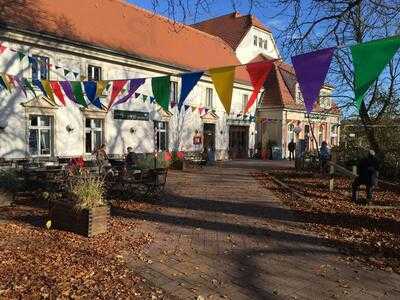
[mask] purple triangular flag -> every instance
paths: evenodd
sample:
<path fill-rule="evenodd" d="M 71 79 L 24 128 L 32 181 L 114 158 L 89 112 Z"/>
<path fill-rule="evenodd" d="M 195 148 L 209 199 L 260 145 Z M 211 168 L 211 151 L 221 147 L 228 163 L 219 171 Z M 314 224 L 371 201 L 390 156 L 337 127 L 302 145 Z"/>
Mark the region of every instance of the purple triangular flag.
<path fill-rule="evenodd" d="M 114 106 L 120 104 L 127 102 L 133 95 L 139 87 L 145 83 L 145 79 L 141 78 L 142 79 L 132 79 L 130 80 L 128 94 L 125 96 L 124 96 L 114 103 Z M 137 98 L 136 96 L 135 98 Z"/>
<path fill-rule="evenodd" d="M 318 98 L 332 60 L 336 47 L 333 47 L 299 55 L 292 57 L 292 63 L 295 70 L 297 79 L 304 101 L 307 112 L 310 113 L 313 109 L 314 104 Z"/>
<path fill-rule="evenodd" d="M 77 101 L 74 94 L 72 90 L 72 88 L 69 82 L 70 81 L 59 81 L 59 83 L 62 87 L 66 96 L 73 102 L 77 103 Z"/>

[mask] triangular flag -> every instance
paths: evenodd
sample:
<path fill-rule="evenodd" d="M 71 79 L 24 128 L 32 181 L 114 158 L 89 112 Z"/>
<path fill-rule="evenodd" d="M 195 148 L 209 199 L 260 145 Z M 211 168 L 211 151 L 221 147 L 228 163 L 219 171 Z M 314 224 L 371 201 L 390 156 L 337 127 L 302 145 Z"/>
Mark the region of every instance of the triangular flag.
<path fill-rule="evenodd" d="M 100 81 L 97 81 L 96 93 L 96 97 L 98 98 L 103 95 L 103 93 L 106 88 L 108 84 L 108 81 L 102 80 L 98 80 Z"/>
<path fill-rule="evenodd" d="M 28 80 L 29 79 L 23 78 L 22 79 L 23 85 L 27 88 L 33 93 L 34 97 L 37 97 L 36 93 L 32 86 Z"/>
<path fill-rule="evenodd" d="M 377 40 L 355 45 L 351 47 L 355 79 L 354 77 L 355 101 L 356 104 L 359 110 L 365 94 L 374 81 L 377 80 L 380 74 L 398 50 L 400 46 L 400 36 Z"/>
<path fill-rule="evenodd" d="M 33 64 L 37 62 L 36 58 L 32 57 L 33 56 L 28 56 L 28 58 L 29 64 Z"/>
<path fill-rule="evenodd" d="M 2 54 L 7 48 L 8 47 L 4 46 L 0 41 L 0 54 Z"/>
<path fill-rule="evenodd" d="M 325 80 L 336 47 L 332 47 L 315 51 L 313 52 L 303 54 L 292 57 L 292 62 L 304 101 L 307 112 L 310 113 L 313 109 L 314 103 L 318 100 L 320 92 Z"/>
<path fill-rule="evenodd" d="M 165 110 L 163 111 L 168 111 L 169 106 L 170 94 L 170 76 L 164 76 L 162 77 L 158 77 L 152 78 L 152 85 L 153 97 L 154 95 L 156 102 Z"/>
<path fill-rule="evenodd" d="M 94 81 L 84 81 L 83 83 L 85 92 L 87 97 L 91 103 L 95 106 L 100 109 L 102 109 L 102 105 L 98 97 L 96 97 L 97 85 L 98 84 Z"/>
<path fill-rule="evenodd" d="M 191 107 L 188 105 L 184 105 L 185 112 L 186 111 Z"/>
<path fill-rule="evenodd" d="M 193 113 L 194 112 L 196 111 L 196 107 L 194 106 L 191 107 Z"/>
<path fill-rule="evenodd" d="M 45 89 L 44 88 L 41 81 L 37 79 L 33 79 L 35 80 L 32 80 L 32 83 L 40 89 L 44 96 L 48 97 L 48 96 Z"/>
<path fill-rule="evenodd" d="M 54 97 L 53 91 L 50 84 L 48 80 L 41 80 L 42 85 L 44 89 L 46 92 L 47 96 L 54 104 L 56 103 Z"/>
<path fill-rule="evenodd" d="M 244 110 L 245 113 L 249 111 L 249 110 L 253 105 L 256 101 L 257 97 L 267 78 L 269 74 L 272 69 L 273 65 L 272 61 L 264 61 L 262 62 L 252 63 L 246 65 L 246 68 L 249 74 L 253 88 L 253 92 L 249 100 L 248 101 Z"/>
<path fill-rule="evenodd" d="M 18 52 L 19 60 L 22 61 L 24 59 L 25 55 L 24 53 L 20 52 Z"/>
<path fill-rule="evenodd" d="M 75 77 L 75 79 L 78 79 L 79 75 L 79 73 L 77 72 L 73 72 L 73 73 Z"/>
<path fill-rule="evenodd" d="M 135 98 L 138 98 L 140 95 L 140 93 L 135 93 L 134 97 L 135 95 Z"/>
<path fill-rule="evenodd" d="M 14 78 L 18 85 L 24 94 L 26 98 L 27 96 L 27 94 L 26 89 L 22 81 L 22 77 L 16 76 L 14 76 Z"/>
<path fill-rule="evenodd" d="M 112 87 L 112 91 L 110 101 L 108 106 L 108 110 L 110 109 L 114 102 L 116 98 L 120 92 L 121 91 L 128 80 L 114 80 L 113 83 Z"/>
<path fill-rule="evenodd" d="M 5 77 L 5 74 L 0 74 L 0 85 L 4 87 L 6 89 L 11 93 L 11 89 L 8 83 L 8 81 Z"/>
<path fill-rule="evenodd" d="M 143 102 L 147 102 L 146 101 L 148 97 L 147 95 L 142 95 L 142 98 Z"/>
<path fill-rule="evenodd" d="M 230 113 L 232 97 L 233 88 L 233 84 L 235 72 L 235 66 L 230 66 L 232 67 L 227 67 L 212 69 L 209 70 L 216 90 L 220 100 L 224 107 L 226 112 L 229 114 Z"/>
<path fill-rule="evenodd" d="M 182 84 L 179 101 L 178 102 L 178 110 L 180 111 L 187 97 L 191 91 L 200 79 L 203 74 L 203 72 L 196 72 L 194 73 L 188 73 L 182 74 Z"/>
<path fill-rule="evenodd" d="M 59 81 L 59 83 L 63 89 L 65 94 L 72 102 L 77 103 L 77 101 L 74 95 L 71 85 L 69 81 Z"/>
<path fill-rule="evenodd" d="M 65 69 L 64 70 L 64 76 L 66 76 L 71 72 L 69 70 Z"/>
<path fill-rule="evenodd" d="M 133 95 L 139 87 L 145 83 L 145 79 L 131 79 L 129 82 L 129 87 L 128 94 L 125 96 L 121 98 L 116 102 L 115 101 L 114 106 L 120 104 L 127 102 Z"/>
<path fill-rule="evenodd" d="M 11 88 L 16 88 L 16 86 L 14 82 L 14 76 L 9 74 L 6 74 L 6 77 Z"/>
<path fill-rule="evenodd" d="M 70 81 L 71 87 L 72 87 L 72 91 L 78 104 L 83 105 L 81 106 L 87 107 L 87 104 L 84 98 L 84 96 L 81 83 L 80 81 Z"/>
<path fill-rule="evenodd" d="M 155 98 L 152 96 L 150 96 L 150 103 L 153 104 L 155 103 Z"/>
<path fill-rule="evenodd" d="M 52 88 L 54 93 L 63 105 L 66 106 L 66 105 L 63 93 L 62 94 L 61 88 L 58 82 L 59 81 L 50 81 L 50 84 Z"/>
<path fill-rule="evenodd" d="M 61 67 L 56 65 L 56 67 L 55 65 L 56 70 L 63 68 Z"/>

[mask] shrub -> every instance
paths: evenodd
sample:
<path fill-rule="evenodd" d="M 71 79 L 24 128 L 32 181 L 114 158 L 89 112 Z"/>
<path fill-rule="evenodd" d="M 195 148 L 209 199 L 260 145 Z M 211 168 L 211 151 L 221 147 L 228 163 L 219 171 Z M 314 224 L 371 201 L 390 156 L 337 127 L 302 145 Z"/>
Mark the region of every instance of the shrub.
<path fill-rule="evenodd" d="M 83 176 L 78 176 L 75 180 L 71 181 L 69 189 L 69 195 L 74 204 L 75 208 L 82 210 L 83 209 L 89 209 L 106 205 L 106 202 L 104 197 L 105 191 L 104 183 L 101 179 L 93 177 L 82 175 Z"/>

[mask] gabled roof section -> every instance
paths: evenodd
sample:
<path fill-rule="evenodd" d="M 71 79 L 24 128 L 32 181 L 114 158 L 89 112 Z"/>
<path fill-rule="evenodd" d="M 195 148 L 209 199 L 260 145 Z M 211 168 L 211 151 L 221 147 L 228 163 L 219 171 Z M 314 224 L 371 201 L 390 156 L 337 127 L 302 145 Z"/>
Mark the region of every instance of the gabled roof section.
<path fill-rule="evenodd" d="M 4 25 L 41 33 L 86 45 L 92 45 L 134 56 L 143 59 L 178 67 L 187 70 L 202 70 L 217 67 L 240 64 L 233 50 L 220 38 L 183 24 L 175 23 L 171 20 L 153 13 L 121 0 L 28 0 L 20 1 L 0 0 L 0 26 Z M 237 72 L 236 79 L 249 82 L 247 74 L 243 72 Z"/>
<path fill-rule="evenodd" d="M 243 16 L 237 12 L 234 12 L 229 14 L 221 16 L 211 19 L 200 22 L 192 25 L 193 27 L 210 34 L 219 37 L 229 44 L 232 49 L 236 50 L 240 43 L 243 38 L 252 26 L 254 26 L 258 28 L 266 31 L 271 32 L 272 31 L 261 23 L 255 16 L 249 15 L 245 15 Z"/>
<path fill-rule="evenodd" d="M 305 111 L 305 107 L 304 103 L 295 102 L 297 81 L 295 72 L 292 66 L 280 60 L 273 61 L 274 66 L 264 85 L 265 92 L 264 93 L 264 97 L 262 101 L 262 107 L 267 108 L 285 108 L 296 109 Z M 318 102 L 314 105 L 314 112 L 327 112 L 336 114 L 340 114 L 340 111 L 336 104 L 332 100 L 332 107 L 328 111 L 320 107 Z M 259 61 L 260 57 L 256 57 L 257 61 Z"/>

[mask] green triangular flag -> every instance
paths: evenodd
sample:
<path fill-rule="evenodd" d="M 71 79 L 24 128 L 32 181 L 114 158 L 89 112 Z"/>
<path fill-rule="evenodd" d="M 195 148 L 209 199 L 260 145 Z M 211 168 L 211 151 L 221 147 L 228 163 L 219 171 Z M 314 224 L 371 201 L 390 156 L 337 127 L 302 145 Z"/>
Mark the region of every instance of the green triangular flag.
<path fill-rule="evenodd" d="M 87 104 L 84 98 L 83 92 L 82 90 L 82 86 L 80 81 L 70 81 L 73 93 L 77 101 L 77 103 L 85 107 L 87 107 Z"/>
<path fill-rule="evenodd" d="M 36 94 L 35 91 L 32 86 L 28 80 L 29 79 L 23 78 L 23 82 L 24 86 L 30 90 L 34 95 L 36 98 L 37 96 Z"/>
<path fill-rule="evenodd" d="M 18 52 L 19 60 L 22 61 L 25 56 L 25 54 L 21 52 Z"/>
<path fill-rule="evenodd" d="M 355 78 L 354 77 L 355 101 L 358 109 L 360 109 L 363 98 L 368 89 L 379 76 L 380 74 L 398 50 L 400 46 L 400 36 L 389 38 L 381 39 L 355 45 L 351 47 L 351 51 L 353 62 Z"/>
<path fill-rule="evenodd" d="M 163 77 L 158 77 L 152 78 L 152 89 L 155 100 L 165 111 L 168 111 L 170 98 L 170 76 L 165 76 Z"/>
<path fill-rule="evenodd" d="M 71 72 L 69 70 L 65 69 L 64 70 L 64 76 L 66 76 Z"/>
<path fill-rule="evenodd" d="M 143 99 L 142 98 L 143 102 L 147 102 L 146 101 L 148 97 L 147 95 L 142 95 Z"/>

